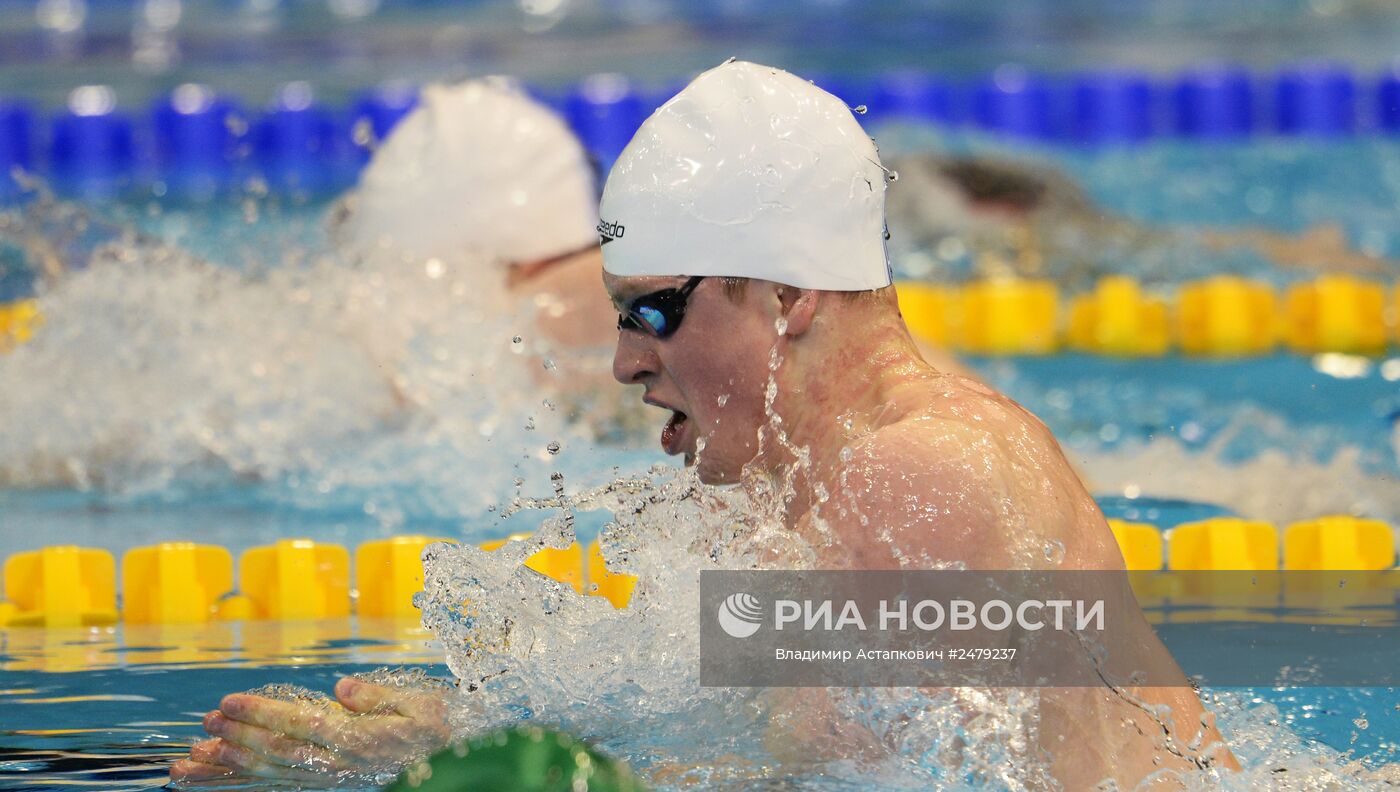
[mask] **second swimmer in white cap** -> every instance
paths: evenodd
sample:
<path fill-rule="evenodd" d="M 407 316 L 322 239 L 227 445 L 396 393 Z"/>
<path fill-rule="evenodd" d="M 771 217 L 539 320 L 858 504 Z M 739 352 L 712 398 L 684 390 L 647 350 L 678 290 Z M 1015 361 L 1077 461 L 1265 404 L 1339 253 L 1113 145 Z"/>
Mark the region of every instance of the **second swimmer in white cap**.
<path fill-rule="evenodd" d="M 900 315 L 886 262 L 884 214 L 886 175 L 871 141 L 842 101 L 789 73 L 752 63 L 730 62 L 704 73 L 649 118 L 623 153 L 606 182 L 600 212 L 606 287 L 621 316 L 613 373 L 620 382 L 645 386 L 645 401 L 669 412 L 659 440 L 667 453 L 682 455 L 706 483 L 794 482 L 780 520 L 817 549 L 819 568 L 1122 569 L 1124 563 L 1103 516 L 1044 425 L 1015 403 L 965 378 L 942 374 L 922 361 Z M 1042 690 L 1041 723 L 1043 770 L 1066 788 L 1093 788 L 1109 777 L 1128 789 L 1152 773 L 1236 765 L 1212 724 L 1187 745 L 1122 697 L 1090 688 Z M 853 745 L 860 727 L 832 724 L 820 690 L 793 694 L 786 712 L 775 715 L 793 756 L 833 758 Z M 1209 723 L 1200 702 L 1144 620 L 1130 642 L 1169 667 L 1180 686 L 1135 690 L 1143 703 L 1169 707 L 1176 724 Z"/>
<path fill-rule="evenodd" d="M 527 297 L 535 310 L 529 328 L 555 344 L 571 347 L 598 346 L 611 343 L 606 317 L 610 310 L 596 288 L 600 263 L 596 229 L 597 188 L 594 169 L 581 143 L 559 116 L 506 80 L 490 78 L 424 87 L 418 106 L 391 130 L 362 174 L 357 188 L 332 211 L 331 232 L 342 248 L 379 259 L 396 258 L 413 265 L 435 258 L 448 263 L 466 258 L 486 264 L 482 278 L 497 278 L 515 294 Z"/>

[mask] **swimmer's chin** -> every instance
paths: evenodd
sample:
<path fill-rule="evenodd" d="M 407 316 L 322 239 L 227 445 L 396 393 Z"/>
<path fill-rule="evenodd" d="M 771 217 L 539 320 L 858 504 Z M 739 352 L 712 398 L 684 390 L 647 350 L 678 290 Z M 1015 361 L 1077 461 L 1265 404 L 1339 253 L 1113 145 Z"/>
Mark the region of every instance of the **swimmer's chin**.
<path fill-rule="evenodd" d="M 702 484 L 713 486 L 733 485 L 739 482 L 741 477 L 737 471 L 712 464 L 697 464 L 695 454 L 688 451 L 685 457 L 685 467 L 694 468 L 697 477 Z"/>
<path fill-rule="evenodd" d="M 693 468 L 697 477 L 703 484 L 712 485 L 724 483 L 722 475 L 718 475 L 708 465 L 697 465 L 697 455 L 694 450 L 688 450 L 683 453 L 683 463 L 685 468 Z"/>

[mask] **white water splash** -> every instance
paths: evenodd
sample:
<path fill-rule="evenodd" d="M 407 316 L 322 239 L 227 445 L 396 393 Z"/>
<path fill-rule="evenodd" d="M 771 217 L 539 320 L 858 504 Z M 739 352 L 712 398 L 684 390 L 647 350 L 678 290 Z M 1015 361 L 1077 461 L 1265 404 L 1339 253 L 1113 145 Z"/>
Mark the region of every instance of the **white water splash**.
<path fill-rule="evenodd" d="M 690 785 L 742 789 L 765 783 L 798 789 L 1042 789 L 1048 769 L 1034 750 L 1040 702 L 1035 690 L 827 689 L 835 714 L 870 731 L 883 747 L 877 755 L 849 760 L 833 745 L 829 757 L 779 758 L 770 749 L 809 724 L 785 714 L 785 691 L 708 688 L 699 686 L 699 572 L 706 569 L 812 568 L 811 553 L 789 531 L 754 515 L 763 513 L 737 489 L 718 490 L 700 485 L 691 473 L 657 471 L 648 478 L 622 481 L 580 496 L 562 496 L 521 506 L 562 508 L 565 513 L 547 520 L 532 539 L 488 554 L 474 547 L 436 546 L 425 559 L 424 619 L 448 649 L 448 664 L 462 682 L 455 717 L 456 732 L 465 734 L 526 719 L 581 734 L 638 769 L 659 789 L 682 789 Z M 1234 695 L 1208 701 L 1245 770 L 1219 777 L 1211 771 L 1176 779 L 1187 789 L 1379 789 L 1396 776 L 1396 765 L 1372 767 L 1301 736 L 1267 708 Z M 640 576 L 630 607 L 621 611 L 526 569 L 523 561 L 541 547 L 562 547 L 571 540 L 574 513 L 605 508 L 618 518 L 602 538 L 610 567 Z"/>
<path fill-rule="evenodd" d="M 1219 447 L 1192 450 L 1172 438 L 1158 438 L 1147 443 L 1128 446 L 1112 451 L 1072 450 L 1070 454 L 1096 492 L 1133 492 L 1158 498 L 1176 498 L 1226 507 L 1249 519 L 1268 520 L 1280 526 L 1329 514 L 1356 514 L 1400 523 L 1400 487 L 1393 475 L 1370 470 L 1362 462 L 1362 451 L 1344 447 L 1325 463 L 1279 449 L 1266 449 L 1243 461 L 1222 461 Z"/>
<path fill-rule="evenodd" d="M 375 497 L 397 505 L 380 510 L 453 516 L 476 512 L 510 493 L 515 476 L 546 481 L 548 470 L 597 468 L 550 452 L 578 438 L 583 449 L 592 446 L 593 430 L 576 422 L 579 398 L 557 410 L 559 373 L 543 371 L 537 360 L 552 353 L 524 320 L 529 308 L 506 291 L 497 272 L 468 257 L 453 261 L 339 260 L 324 254 L 309 265 L 250 275 L 214 266 L 167 245 L 130 238 L 99 249 L 92 264 L 61 279 L 39 299 L 46 324 L 32 341 L 0 359 L 0 486 L 94 488 L 121 493 L 165 493 L 204 479 L 284 483 L 292 502 L 322 507 L 342 490 L 353 507 Z M 577 356 L 590 365 L 602 358 Z"/>

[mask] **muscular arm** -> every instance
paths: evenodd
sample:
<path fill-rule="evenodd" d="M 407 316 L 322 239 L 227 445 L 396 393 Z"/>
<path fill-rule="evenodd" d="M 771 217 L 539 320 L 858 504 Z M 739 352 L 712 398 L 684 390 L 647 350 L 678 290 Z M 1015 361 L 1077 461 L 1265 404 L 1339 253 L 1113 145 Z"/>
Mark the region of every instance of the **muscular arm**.
<path fill-rule="evenodd" d="M 968 432 L 952 418 L 928 418 L 895 424 L 876 430 L 852 444 L 851 458 L 832 477 L 833 498 L 815 515 L 826 524 L 820 533 L 808 521 L 800 530 L 812 536 L 824 536 L 820 566 L 830 569 L 934 569 L 962 565 L 974 569 L 1012 569 L 1013 555 L 1002 537 L 1009 483 L 1002 477 L 1004 462 L 997 441 L 985 432 Z M 827 689 L 780 689 L 766 694 L 771 716 L 764 743 L 779 761 L 802 763 L 848 759 L 870 762 L 899 749 L 888 741 L 894 733 L 879 735 L 848 717 Z M 961 717 L 975 717 L 969 709 Z"/>
<path fill-rule="evenodd" d="M 1055 569 L 1122 569 L 1122 559 L 1102 516 L 1080 484 L 1045 427 L 1010 401 L 969 384 L 933 409 L 874 431 L 853 446 L 855 452 L 831 505 L 821 510 L 834 540 L 824 549 L 825 567 L 930 569 L 951 566 L 980 570 Z M 1028 732 L 1023 771 L 1041 773 L 1067 788 L 1090 788 L 1110 776 L 1126 787 L 1159 770 L 1195 772 L 1212 764 L 1235 766 L 1212 725 L 1193 735 L 1206 713 L 1183 677 L 1181 687 L 1129 689 L 1091 688 L 1043 688 L 1027 691 L 1038 727 Z M 826 691 L 803 691 L 780 700 L 769 742 L 796 756 L 870 756 L 874 752 L 904 750 L 886 743 L 896 732 L 879 736 L 846 720 Z M 1013 689 L 979 691 L 941 716 L 973 722 L 1005 716 Z M 1172 662 L 1143 621 L 1140 645 L 1156 662 Z M 1184 733 L 1176 734 L 1154 715 L 1161 704 L 1171 708 L 1171 722 L 1183 725 Z M 958 763 L 978 763 L 985 750 L 969 744 Z"/>

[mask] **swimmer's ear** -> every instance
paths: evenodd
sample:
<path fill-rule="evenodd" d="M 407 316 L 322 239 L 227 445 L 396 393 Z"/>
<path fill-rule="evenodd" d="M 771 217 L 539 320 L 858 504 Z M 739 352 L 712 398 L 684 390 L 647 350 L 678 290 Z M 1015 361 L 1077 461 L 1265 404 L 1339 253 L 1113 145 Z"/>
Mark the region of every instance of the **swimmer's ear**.
<path fill-rule="evenodd" d="M 777 294 L 782 314 L 786 320 L 785 336 L 794 337 L 802 335 L 810 328 L 819 297 L 819 292 L 811 289 L 802 289 L 789 286 L 778 286 Z"/>

